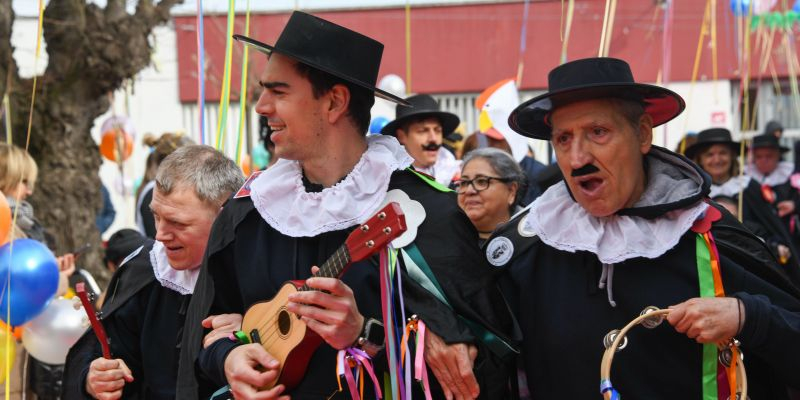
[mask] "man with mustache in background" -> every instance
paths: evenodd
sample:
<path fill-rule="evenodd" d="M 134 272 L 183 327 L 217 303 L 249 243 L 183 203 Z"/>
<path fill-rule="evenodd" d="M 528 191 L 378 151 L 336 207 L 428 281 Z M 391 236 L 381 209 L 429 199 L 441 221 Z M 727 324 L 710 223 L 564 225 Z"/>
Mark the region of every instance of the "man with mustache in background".
<path fill-rule="evenodd" d="M 388 124 L 381 130 L 382 134 L 396 136 L 399 142 L 405 146 L 407 152 L 414 158 L 413 167 L 417 170 L 433 177 L 441 184 L 447 186 L 456 178 L 460 170 L 460 161 L 455 159 L 454 155 L 442 147 L 443 137 L 454 131 L 460 122 L 459 118 L 454 114 L 441 110 L 437 101 L 429 95 L 425 94 L 409 96 L 406 100 L 413 107 L 396 106 L 396 119 Z"/>

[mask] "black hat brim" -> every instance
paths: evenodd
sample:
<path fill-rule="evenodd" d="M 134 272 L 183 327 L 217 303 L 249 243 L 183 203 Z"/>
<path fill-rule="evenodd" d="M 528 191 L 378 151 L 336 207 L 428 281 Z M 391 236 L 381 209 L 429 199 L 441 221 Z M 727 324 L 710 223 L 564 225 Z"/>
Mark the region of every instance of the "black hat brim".
<path fill-rule="evenodd" d="M 550 92 L 533 98 L 521 104 L 510 114 L 508 122 L 510 127 L 521 135 L 537 139 L 550 140 L 552 129 L 547 120 L 548 115 L 557 107 L 576 102 L 587 100 L 605 98 L 617 98 L 640 102 L 644 104 L 645 112 L 653 118 L 653 127 L 661 125 L 673 119 L 685 109 L 685 102 L 678 94 L 670 90 L 659 86 L 636 83 L 617 83 L 609 84 L 603 83 L 594 85 L 589 85 Z"/>
<path fill-rule="evenodd" d="M 291 51 L 279 48 L 259 41 L 243 35 L 234 34 L 233 38 L 247 46 L 269 55 L 274 51 L 292 58 L 302 63 L 330 74 L 349 82 L 355 84 L 373 92 L 376 96 L 392 102 L 406 106 L 409 106 L 409 103 L 399 97 L 375 87 L 374 84 L 370 84 L 346 75 L 334 70 L 321 65 L 315 61 Z"/>
<path fill-rule="evenodd" d="M 419 112 L 411 112 L 398 119 L 393 120 L 381 129 L 381 134 L 395 136 L 397 129 L 401 128 L 405 122 L 414 119 L 423 119 L 431 117 L 438 118 L 442 126 L 443 135 L 447 135 L 453 132 L 458 127 L 460 120 L 456 115 L 448 112 L 424 110 Z"/>
<path fill-rule="evenodd" d="M 780 146 L 764 145 L 750 145 L 748 149 L 750 150 L 754 150 L 760 148 L 772 148 L 777 149 L 779 150 L 781 154 L 783 154 L 789 151 L 790 149 L 784 146 Z"/>
<path fill-rule="evenodd" d="M 685 149 L 684 153 L 687 158 L 693 161 L 697 155 L 706 149 L 716 144 L 720 144 L 727 145 L 732 151 L 735 156 L 738 156 L 741 150 L 741 143 L 735 141 L 715 140 L 710 141 L 706 141 L 698 143 L 695 143 Z"/>

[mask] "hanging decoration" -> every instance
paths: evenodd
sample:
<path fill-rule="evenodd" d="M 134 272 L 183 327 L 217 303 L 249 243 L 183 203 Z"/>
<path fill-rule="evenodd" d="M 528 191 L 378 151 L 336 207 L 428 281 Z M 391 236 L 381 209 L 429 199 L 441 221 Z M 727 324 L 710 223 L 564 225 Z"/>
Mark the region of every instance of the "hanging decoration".
<path fill-rule="evenodd" d="M 225 137 L 227 130 L 227 117 L 230 100 L 231 65 L 232 55 L 232 39 L 235 17 L 235 0 L 229 0 L 227 24 L 225 60 L 219 107 L 219 114 L 217 132 L 215 144 L 215 148 L 220 151 L 224 152 Z"/>
<path fill-rule="evenodd" d="M 198 92 L 197 105 L 199 142 L 202 144 L 207 144 L 205 124 L 205 59 L 204 36 L 203 0 L 197 0 L 196 34 L 197 40 L 197 76 Z"/>
<path fill-rule="evenodd" d="M 248 82 L 248 62 L 249 46 L 244 46 L 241 77 L 240 102 L 240 115 L 237 141 L 234 160 L 239 165 L 241 156 L 243 139 L 246 129 L 246 119 L 248 104 L 247 88 Z M 247 0 L 246 5 L 245 36 L 250 36 L 250 0 Z"/>

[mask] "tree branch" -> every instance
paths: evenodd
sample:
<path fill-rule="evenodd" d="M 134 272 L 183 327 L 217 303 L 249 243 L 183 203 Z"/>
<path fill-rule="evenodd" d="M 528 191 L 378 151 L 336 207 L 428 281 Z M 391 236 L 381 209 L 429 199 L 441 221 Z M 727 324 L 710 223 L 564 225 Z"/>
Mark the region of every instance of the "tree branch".
<path fill-rule="evenodd" d="M 6 92 L 8 84 L 12 84 L 18 81 L 17 67 L 13 55 L 14 49 L 10 41 L 13 23 L 15 16 L 10 0 L 1 0 L 0 3 L 0 97 Z"/>
<path fill-rule="evenodd" d="M 45 74 L 50 82 L 58 82 L 62 81 L 74 73 L 79 61 L 83 59 L 84 37 L 86 26 L 86 7 L 85 1 L 71 0 L 69 1 L 50 1 L 44 12 L 43 35 L 46 43 L 49 60 Z"/>
<path fill-rule="evenodd" d="M 108 0 L 105 10 L 105 16 L 107 21 L 112 22 L 120 20 L 127 16 L 125 0 Z"/>

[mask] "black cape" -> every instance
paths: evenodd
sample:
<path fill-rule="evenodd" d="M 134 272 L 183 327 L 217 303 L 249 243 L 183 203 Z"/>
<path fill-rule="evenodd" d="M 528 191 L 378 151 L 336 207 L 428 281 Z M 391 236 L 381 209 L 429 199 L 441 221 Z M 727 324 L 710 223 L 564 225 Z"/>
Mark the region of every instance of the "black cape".
<path fill-rule="evenodd" d="M 634 258 L 614 265 L 613 292 L 616 307 L 610 306 L 606 289 L 597 288 L 603 267 L 596 255 L 586 251 L 566 252 L 548 246 L 537 238 L 521 235 L 520 224 L 527 215 L 521 215 L 498 229 L 490 240 L 500 236 L 508 237 L 517 249 L 508 263 L 504 285 L 523 334 L 522 357 L 532 398 L 588 399 L 601 397 L 598 383 L 604 336 L 613 329 L 621 329 L 649 305 L 664 308 L 699 296 L 696 257 L 696 234 L 690 230 L 684 233 L 675 247 L 656 259 Z M 800 386 L 800 346 L 796 345 L 800 335 L 800 294 L 760 239 L 753 235 L 719 205 L 712 203 L 723 215 L 710 227 L 720 253 L 722 278 L 726 295 L 741 299 L 745 308 L 745 323 L 739 335 L 747 369 L 750 399 L 786 399 L 786 386 Z M 628 347 L 615 356 L 612 371 L 613 385 L 625 399 L 700 399 L 701 346 L 665 322 L 653 330 L 637 327 L 628 332 Z M 683 206 L 652 207 L 639 216 L 650 219 Z M 707 190 L 707 181 L 704 189 L 693 201 L 701 201 Z"/>
<path fill-rule="evenodd" d="M 123 390 L 123 399 L 175 399 L 175 386 L 183 324 L 183 319 L 190 295 L 182 295 L 164 287 L 155 279 L 149 253 L 154 243 L 150 241 L 116 271 L 110 282 L 105 304 L 102 309 L 102 322 L 110 341 L 110 347 L 113 358 L 122 358 L 133 373 L 134 381 L 126 384 Z M 84 390 L 89 364 L 102 355 L 99 343 L 90 327 L 70 350 L 66 361 L 62 398 L 67 399 L 81 399 L 90 398 Z"/>

